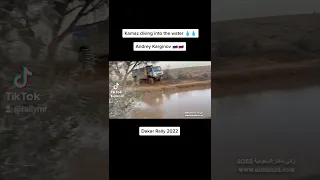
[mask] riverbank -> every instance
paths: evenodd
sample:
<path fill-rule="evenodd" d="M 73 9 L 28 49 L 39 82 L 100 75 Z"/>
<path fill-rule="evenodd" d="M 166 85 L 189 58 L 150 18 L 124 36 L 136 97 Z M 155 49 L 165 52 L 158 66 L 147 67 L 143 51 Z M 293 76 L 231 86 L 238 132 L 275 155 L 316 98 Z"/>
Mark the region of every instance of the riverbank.
<path fill-rule="evenodd" d="M 313 14 L 278 16 L 224 21 L 212 23 L 212 62 L 214 69 L 212 73 L 213 91 L 214 97 L 224 96 L 242 93 L 246 93 L 276 89 L 285 89 L 300 88 L 320 84 L 320 45 L 319 47 L 320 36 L 319 32 L 320 28 L 319 18 L 320 14 Z"/>
<path fill-rule="evenodd" d="M 223 69 L 212 72 L 213 89 L 212 89 L 214 97 L 220 97 L 229 95 L 256 92 L 268 90 L 284 89 L 301 88 L 314 85 L 320 84 L 320 60 L 307 60 L 298 62 L 277 64 L 271 65 L 267 65 L 241 69 L 241 67 L 234 69 Z"/>
<path fill-rule="evenodd" d="M 189 80 L 185 80 L 187 81 L 175 81 L 177 82 L 171 81 L 163 81 L 157 82 L 153 85 L 145 84 L 140 84 L 138 88 L 137 86 L 137 91 L 144 93 L 148 93 L 163 92 L 185 91 L 187 91 L 197 89 L 204 89 L 211 88 L 211 80 L 195 81 Z"/>

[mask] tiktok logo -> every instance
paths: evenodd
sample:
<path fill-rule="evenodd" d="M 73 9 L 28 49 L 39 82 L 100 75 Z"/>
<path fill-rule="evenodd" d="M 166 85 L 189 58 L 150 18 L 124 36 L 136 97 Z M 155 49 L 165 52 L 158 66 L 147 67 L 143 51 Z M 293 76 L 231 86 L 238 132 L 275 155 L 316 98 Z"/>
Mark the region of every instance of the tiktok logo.
<path fill-rule="evenodd" d="M 118 89 L 119 85 L 118 81 L 117 83 L 116 81 L 116 85 L 113 86 L 113 89 L 116 90 Z"/>
<path fill-rule="evenodd" d="M 21 74 L 17 74 L 14 78 L 13 80 L 13 84 L 18 88 L 25 88 L 27 86 L 28 82 L 28 76 L 32 76 L 32 72 L 26 67 L 22 67 L 22 71 Z"/>

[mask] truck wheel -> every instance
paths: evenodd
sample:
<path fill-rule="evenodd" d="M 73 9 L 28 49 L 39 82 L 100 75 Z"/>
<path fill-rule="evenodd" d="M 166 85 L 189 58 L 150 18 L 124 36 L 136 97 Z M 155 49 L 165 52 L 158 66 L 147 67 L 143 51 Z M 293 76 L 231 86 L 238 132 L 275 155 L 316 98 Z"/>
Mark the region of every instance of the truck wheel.
<path fill-rule="evenodd" d="M 154 79 L 152 78 L 148 78 L 148 83 L 150 84 L 154 84 Z"/>

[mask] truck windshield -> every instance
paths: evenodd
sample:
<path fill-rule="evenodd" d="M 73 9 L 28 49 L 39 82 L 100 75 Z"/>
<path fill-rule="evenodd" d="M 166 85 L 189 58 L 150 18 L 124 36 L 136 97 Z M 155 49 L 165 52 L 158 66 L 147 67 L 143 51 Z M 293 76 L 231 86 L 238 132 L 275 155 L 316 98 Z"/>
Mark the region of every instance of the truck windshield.
<path fill-rule="evenodd" d="M 161 71 L 161 67 L 157 66 L 159 67 L 152 67 L 153 71 Z"/>

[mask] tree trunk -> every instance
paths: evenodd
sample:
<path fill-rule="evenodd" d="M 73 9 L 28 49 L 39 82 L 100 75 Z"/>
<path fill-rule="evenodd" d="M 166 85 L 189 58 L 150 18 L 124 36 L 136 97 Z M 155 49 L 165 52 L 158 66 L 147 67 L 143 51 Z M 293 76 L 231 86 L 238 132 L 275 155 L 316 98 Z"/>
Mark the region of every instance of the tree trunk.
<path fill-rule="evenodd" d="M 127 78 L 129 74 L 125 74 L 123 80 L 123 88 L 126 89 L 127 83 Z"/>
<path fill-rule="evenodd" d="M 47 82 L 46 80 L 48 86 L 49 85 L 53 82 L 55 75 L 56 67 L 56 63 L 55 63 L 57 51 L 59 43 L 60 42 L 56 40 L 52 40 L 48 47 L 47 57 L 45 61 L 46 61 L 46 65 L 48 65 L 47 71 L 46 74 Z"/>
<path fill-rule="evenodd" d="M 53 61 L 55 61 L 55 58 L 59 43 L 57 40 L 53 40 L 49 45 L 48 47 L 48 51 L 47 58 L 46 60 L 50 62 Z"/>

